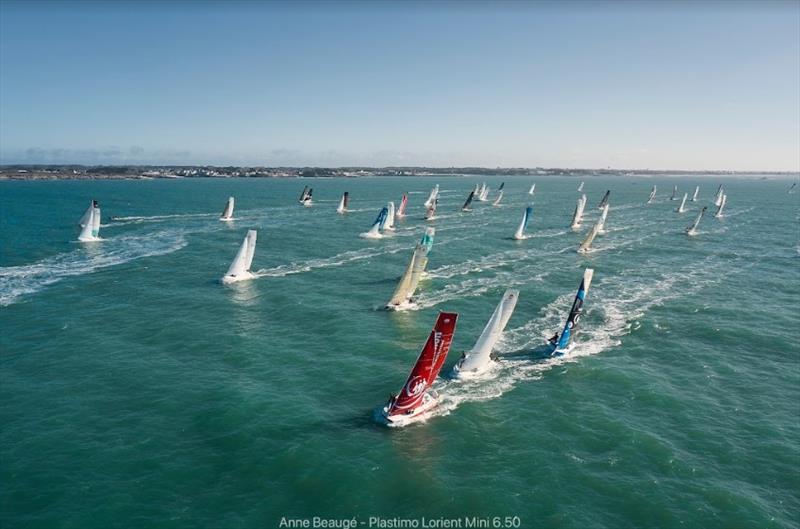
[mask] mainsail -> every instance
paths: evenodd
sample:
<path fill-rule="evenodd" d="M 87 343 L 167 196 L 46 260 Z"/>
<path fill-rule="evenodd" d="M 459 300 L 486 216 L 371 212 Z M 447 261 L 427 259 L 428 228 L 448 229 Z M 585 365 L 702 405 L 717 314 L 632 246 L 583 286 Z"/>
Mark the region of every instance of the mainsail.
<path fill-rule="evenodd" d="M 697 234 L 697 229 L 702 218 L 706 212 L 708 208 L 707 207 L 703 207 L 698 216 L 693 224 L 686 229 L 686 234 L 692 236 Z"/>
<path fill-rule="evenodd" d="M 492 205 L 495 206 L 499 206 L 500 203 L 503 197 L 503 195 L 504 191 L 501 189 L 497 197 L 494 201 Z"/>
<path fill-rule="evenodd" d="M 514 239 L 518 240 L 522 240 L 527 238 L 524 232 L 532 216 L 533 212 L 533 208 L 529 205 L 524 211 L 522 219 L 518 228 L 514 235 Z"/>
<path fill-rule="evenodd" d="M 727 195 L 723 194 L 718 208 L 715 214 L 715 218 L 720 218 L 724 216 L 723 214 L 723 210 L 726 204 L 727 199 Z"/>
<path fill-rule="evenodd" d="M 480 201 L 486 201 L 488 197 L 488 190 L 489 192 L 486 182 L 482 183 L 481 187 L 479 191 L 476 195 L 475 198 Z"/>
<path fill-rule="evenodd" d="M 309 189 L 307 185 L 306 185 L 301 193 L 300 198 L 299 196 L 298 202 L 303 203 L 306 199 L 308 195 L 308 191 Z"/>
<path fill-rule="evenodd" d="M 578 229 L 581 225 L 582 221 L 582 217 L 587 199 L 586 195 L 582 195 L 578 200 L 576 206 L 573 216 L 571 226 L 572 230 Z"/>
<path fill-rule="evenodd" d="M 257 234 L 257 230 L 249 230 L 241 246 L 227 272 L 222 279 L 223 283 L 229 283 L 252 278 L 253 276 L 250 270 L 254 254 L 256 244 Z"/>
<path fill-rule="evenodd" d="M 437 183 L 433 189 L 432 189 L 430 194 L 427 200 L 425 201 L 424 206 L 428 209 L 438 197 L 439 191 L 439 186 Z"/>
<path fill-rule="evenodd" d="M 388 213 L 388 207 L 383 207 L 380 211 L 369 231 L 361 234 L 361 237 L 366 238 L 380 238 L 383 236 L 380 232 L 383 228 L 385 224 Z"/>
<path fill-rule="evenodd" d="M 714 204 L 717 206 L 721 205 L 720 204 L 722 199 L 722 195 L 724 194 L 723 187 L 724 186 L 720 185 L 715 196 Z"/>
<path fill-rule="evenodd" d="M 469 207 L 471 204 L 475 195 L 474 191 L 471 191 L 461 209 L 461 210 L 465 212 L 470 211 Z"/>
<path fill-rule="evenodd" d="M 679 208 L 675 211 L 679 213 L 683 213 L 686 211 L 685 206 L 688 197 L 688 193 L 684 193 L 681 203 L 679 207 Z"/>
<path fill-rule="evenodd" d="M 699 186 L 700 185 L 696 186 L 695 190 L 691 199 L 692 202 L 695 202 L 697 199 L 699 191 Z"/>
<path fill-rule="evenodd" d="M 234 197 L 229 197 L 220 219 L 222 221 L 230 221 L 234 217 L 232 217 L 234 209 Z"/>
<path fill-rule="evenodd" d="M 648 204 L 652 203 L 655 198 L 657 190 L 657 186 L 655 185 L 653 185 L 651 192 L 647 201 L 647 205 Z"/>
<path fill-rule="evenodd" d="M 464 354 L 453 370 L 454 374 L 459 377 L 469 374 L 476 374 L 486 368 L 489 364 L 494 347 L 499 340 L 512 315 L 518 300 L 519 290 L 508 289 L 504 294 L 472 349 Z"/>
<path fill-rule="evenodd" d="M 409 376 L 397 396 L 393 396 L 382 410 L 383 419 L 391 426 L 401 426 L 431 407 L 436 404 L 435 396 L 431 395 L 428 390 L 438 375 L 447 356 L 455 329 L 458 314 L 441 312 L 438 317 L 437 321 L 426 342 Z"/>
<path fill-rule="evenodd" d="M 585 238 L 581 243 L 578 249 L 578 253 L 587 253 L 591 251 L 591 246 L 595 237 L 596 237 L 602 227 L 599 219 L 594 225 Z"/>
<path fill-rule="evenodd" d="M 606 203 L 601 212 L 600 217 L 598 222 L 599 226 L 598 229 L 597 234 L 606 234 L 605 225 L 609 209 L 609 205 L 610 204 Z"/>
<path fill-rule="evenodd" d="M 678 189 L 677 185 L 674 185 L 671 197 L 670 198 L 671 201 L 677 200 L 676 199 Z"/>
<path fill-rule="evenodd" d="M 403 193 L 400 204 L 397 210 L 396 215 L 399 219 L 405 217 L 406 213 L 405 214 L 408 200 L 407 194 Z"/>
<path fill-rule="evenodd" d="M 529 190 L 528 194 L 530 195 L 534 195 L 536 184 L 537 183 L 534 183 Z"/>
<path fill-rule="evenodd" d="M 84 242 L 96 241 L 100 240 L 99 235 L 101 213 L 98 202 L 96 200 L 92 200 L 89 207 L 79 220 L 79 224 L 82 229 L 77 240 Z"/>
<path fill-rule="evenodd" d="M 583 181 L 582 180 L 577 189 L 578 192 L 582 192 L 583 191 L 585 182 Z"/>
<path fill-rule="evenodd" d="M 598 205 L 598 209 L 603 209 L 608 203 L 610 195 L 610 190 L 607 190 L 603 197 Z"/>
<path fill-rule="evenodd" d="M 344 192 L 340 200 L 340 202 L 337 208 L 337 213 L 343 214 L 343 213 L 347 212 L 348 205 L 349 201 L 349 192 Z"/>
<path fill-rule="evenodd" d="M 387 214 L 385 223 L 384 227 L 386 230 L 395 231 L 395 206 L 393 201 L 389 201 L 387 208 Z"/>
<path fill-rule="evenodd" d="M 430 221 L 435 219 L 436 218 L 435 214 L 438 203 L 438 199 L 435 199 L 431 205 L 427 207 L 426 212 L 425 220 L 426 220 Z"/>
<path fill-rule="evenodd" d="M 560 335 L 554 336 L 550 343 L 554 346 L 553 353 L 563 353 L 567 351 L 572 337 L 576 330 L 582 313 L 582 307 L 593 277 L 593 269 L 588 268 L 584 271 L 584 275 L 571 309 L 566 323 Z"/>
<path fill-rule="evenodd" d="M 426 229 L 421 241 L 416 246 L 411 259 L 394 293 L 387 306 L 390 309 L 398 309 L 402 308 L 410 303 L 427 264 L 428 259 L 428 255 L 432 247 L 435 232 L 435 228 L 430 227 Z"/>

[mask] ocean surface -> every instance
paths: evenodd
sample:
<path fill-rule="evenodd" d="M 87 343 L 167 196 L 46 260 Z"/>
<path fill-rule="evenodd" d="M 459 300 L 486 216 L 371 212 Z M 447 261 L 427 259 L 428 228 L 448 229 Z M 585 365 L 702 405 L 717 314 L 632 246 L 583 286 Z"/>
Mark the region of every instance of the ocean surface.
<path fill-rule="evenodd" d="M 0 181 L 0 525 L 4 528 L 278 528 L 282 519 L 358 520 L 359 527 L 370 527 L 370 516 L 417 520 L 418 525 L 473 517 L 519 517 L 508 526 L 555 528 L 798 528 L 800 512 L 800 193 L 787 194 L 791 179 L 723 178 L 715 176 L 586 178 L 587 216 L 579 233 L 568 230 L 580 179 L 565 177 L 450 177 L 331 179 L 201 179 L 130 181 Z M 403 383 L 441 309 L 461 314 L 443 376 L 474 342 L 506 288 L 520 289 L 520 300 L 498 350 L 499 361 L 487 378 L 465 384 L 440 377 L 441 406 L 429 421 L 396 430 L 377 425 L 373 414 Z M 401 313 L 382 311 L 425 228 L 422 203 L 435 183 L 442 186 L 435 240 L 415 310 Z M 547 358 L 536 351 L 562 325 L 586 266 L 595 270 L 574 350 L 566 357 Z M 258 229 L 254 280 L 225 287 L 220 282 L 248 229 Z M 409 191 L 409 212 L 394 235 L 377 241 L 359 238 L 389 199 L 397 202 Z M 101 243 L 77 244 L 77 222 L 93 197 L 102 207 Z M 596 239 L 594 253 L 578 255 L 577 246 L 598 215 L 597 203 L 611 189 L 607 234 Z M 488 202 L 476 202 L 472 213 L 458 211 L 471 188 L 483 180 L 492 188 Z M 701 185 L 699 199 L 682 215 L 669 197 L 674 183 L 682 194 Z M 526 204 L 535 207 L 527 241 L 511 240 Z M 714 218 L 713 194 L 722 182 L 728 196 L 724 218 Z M 225 224 L 217 219 L 229 194 L 236 197 L 235 221 Z M 710 207 L 695 238 L 683 233 L 703 205 Z M 304 184 L 314 187 L 314 207 L 304 209 L 296 203 Z M 342 191 L 351 192 L 351 213 L 337 216 L 335 209 Z M 507 184 L 500 207 L 490 205 L 502 180 Z M 654 204 L 644 204 L 654 182 L 660 189 Z"/>

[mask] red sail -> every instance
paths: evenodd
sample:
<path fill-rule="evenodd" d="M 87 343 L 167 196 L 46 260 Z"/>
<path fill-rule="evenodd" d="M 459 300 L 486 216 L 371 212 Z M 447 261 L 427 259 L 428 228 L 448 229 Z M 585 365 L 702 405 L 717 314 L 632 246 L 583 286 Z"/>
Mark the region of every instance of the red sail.
<path fill-rule="evenodd" d="M 407 204 L 408 196 L 404 193 L 402 197 L 400 205 L 397 212 L 398 215 L 401 216 L 405 215 L 405 211 Z"/>
<path fill-rule="evenodd" d="M 423 401 L 424 395 L 437 376 L 442 367 L 447 355 L 453 336 L 458 314 L 441 312 L 438 317 L 436 324 L 430 335 L 407 380 L 397 397 L 392 401 L 387 414 L 392 415 L 403 413 L 409 413 L 416 409 Z"/>

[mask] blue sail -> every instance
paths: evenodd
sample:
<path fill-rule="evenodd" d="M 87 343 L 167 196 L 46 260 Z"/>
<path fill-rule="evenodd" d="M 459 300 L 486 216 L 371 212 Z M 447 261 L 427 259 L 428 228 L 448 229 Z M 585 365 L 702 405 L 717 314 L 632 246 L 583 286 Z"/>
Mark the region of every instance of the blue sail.
<path fill-rule="evenodd" d="M 388 207 L 383 207 L 379 213 L 379 214 L 372 226 L 378 225 L 379 229 L 383 230 L 388 214 Z"/>
<path fill-rule="evenodd" d="M 573 333 L 577 330 L 577 326 L 581 317 L 583 304 L 593 276 L 593 269 L 586 268 L 584 275 L 571 309 L 566 323 L 562 332 L 558 339 L 553 352 L 556 353 L 563 353 L 569 346 Z"/>
<path fill-rule="evenodd" d="M 531 218 L 532 218 L 533 210 L 532 206 L 527 206 L 529 207 L 526 207 L 523 224 L 523 230 L 525 230 L 526 229 Z"/>

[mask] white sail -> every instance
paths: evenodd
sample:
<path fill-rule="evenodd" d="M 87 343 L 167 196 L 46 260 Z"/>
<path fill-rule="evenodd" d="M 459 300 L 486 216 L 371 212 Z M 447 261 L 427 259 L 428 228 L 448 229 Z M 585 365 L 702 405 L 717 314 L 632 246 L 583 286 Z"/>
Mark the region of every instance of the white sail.
<path fill-rule="evenodd" d="M 707 210 L 707 207 L 703 207 L 695 221 L 691 226 L 686 229 L 687 235 L 692 236 L 697 235 L 697 229 L 702 218 Z"/>
<path fill-rule="evenodd" d="M 501 190 L 502 191 L 499 191 L 498 197 L 494 200 L 493 205 L 494 206 L 498 206 L 500 203 L 503 197 L 503 193 L 505 193 Z"/>
<path fill-rule="evenodd" d="M 720 218 L 724 216 L 723 214 L 723 210 L 726 204 L 727 199 L 727 195 L 723 194 L 718 208 L 715 214 L 715 218 Z"/>
<path fill-rule="evenodd" d="M 582 180 L 577 189 L 578 192 L 582 192 L 584 188 L 585 182 L 583 181 Z"/>
<path fill-rule="evenodd" d="M 391 299 L 387 305 L 387 309 L 397 310 L 401 310 L 409 307 L 414 293 L 416 290 L 428 261 L 428 255 L 431 249 L 435 232 L 435 228 L 430 227 L 426 229 L 421 241 L 416 246 L 411 259 Z"/>
<path fill-rule="evenodd" d="M 655 185 L 653 185 L 651 192 L 647 201 L 647 205 L 648 204 L 652 203 L 655 198 L 657 191 L 657 186 Z"/>
<path fill-rule="evenodd" d="M 484 182 L 481 186 L 479 191 L 475 198 L 480 201 L 486 201 L 488 196 L 488 188 L 486 183 Z"/>
<path fill-rule="evenodd" d="M 718 188 L 717 194 L 716 194 L 714 202 L 715 206 L 720 206 L 724 192 L 723 187 L 721 184 Z"/>
<path fill-rule="evenodd" d="M 697 199 L 699 192 L 699 186 L 700 185 L 696 186 L 695 190 L 691 199 L 692 202 L 695 202 Z"/>
<path fill-rule="evenodd" d="M 585 194 L 578 199 L 574 213 L 571 225 L 571 229 L 575 230 L 579 228 L 582 223 L 582 218 L 586 203 L 587 199 Z"/>
<path fill-rule="evenodd" d="M 224 221 L 229 221 L 233 219 L 232 214 L 233 216 L 234 204 L 234 197 L 229 197 L 223 212 L 219 220 Z"/>
<path fill-rule="evenodd" d="M 535 182 L 531 187 L 528 193 L 530 195 L 534 195 L 536 184 Z"/>
<path fill-rule="evenodd" d="M 347 211 L 347 199 L 348 193 L 344 192 L 340 200 L 340 202 L 337 208 L 337 213 L 342 214 L 346 213 Z"/>
<path fill-rule="evenodd" d="M 594 225 L 585 238 L 580 244 L 578 249 L 578 253 L 590 253 L 593 241 L 599 232 L 600 228 L 602 227 L 599 220 Z"/>
<path fill-rule="evenodd" d="M 517 230 L 514 235 L 514 239 L 519 240 L 523 240 L 527 238 L 524 232 L 529 222 L 532 215 L 533 210 L 531 206 L 528 206 L 524 212 L 522 219 L 519 225 Z"/>
<path fill-rule="evenodd" d="M 605 228 L 605 224 L 609 209 L 609 205 L 610 204 L 606 203 L 603 208 L 598 222 L 599 227 L 597 233 L 598 234 L 605 234 L 606 232 Z"/>
<path fill-rule="evenodd" d="M 438 198 L 439 190 L 439 186 L 437 183 L 433 189 L 432 189 L 428 198 L 423 205 L 427 208 L 429 208 L 432 203 Z"/>
<path fill-rule="evenodd" d="M 683 213 L 686 211 L 685 206 L 688 197 L 688 193 L 684 193 L 681 203 L 679 207 L 676 211 L 678 213 Z"/>
<path fill-rule="evenodd" d="M 254 277 L 250 270 L 254 254 L 256 244 L 257 234 L 257 230 L 249 230 L 241 246 L 228 270 L 222 279 L 222 283 L 230 283 L 250 279 Z"/>
<path fill-rule="evenodd" d="M 101 240 L 99 236 L 101 213 L 100 209 L 96 201 L 93 200 L 87 210 L 81 218 L 79 222 L 82 228 L 78 238 L 79 241 L 84 242 L 89 242 Z"/>
<path fill-rule="evenodd" d="M 426 212 L 425 220 L 430 221 L 435 220 L 436 218 L 436 208 L 438 204 L 438 200 L 434 200 L 434 201 L 431 205 L 427 207 Z"/>
<path fill-rule="evenodd" d="M 670 200 L 672 201 L 676 200 L 678 189 L 677 185 L 674 185 L 672 193 Z"/>
<path fill-rule="evenodd" d="M 389 201 L 387 208 L 387 215 L 384 227 L 385 230 L 395 231 L 396 227 L 395 226 L 395 206 L 393 201 Z"/>
<path fill-rule="evenodd" d="M 509 289 L 504 294 L 502 298 L 472 349 L 464 354 L 453 370 L 454 377 L 463 378 L 476 375 L 485 370 L 490 364 L 492 351 L 499 340 L 513 313 L 519 297 L 519 291 Z"/>

